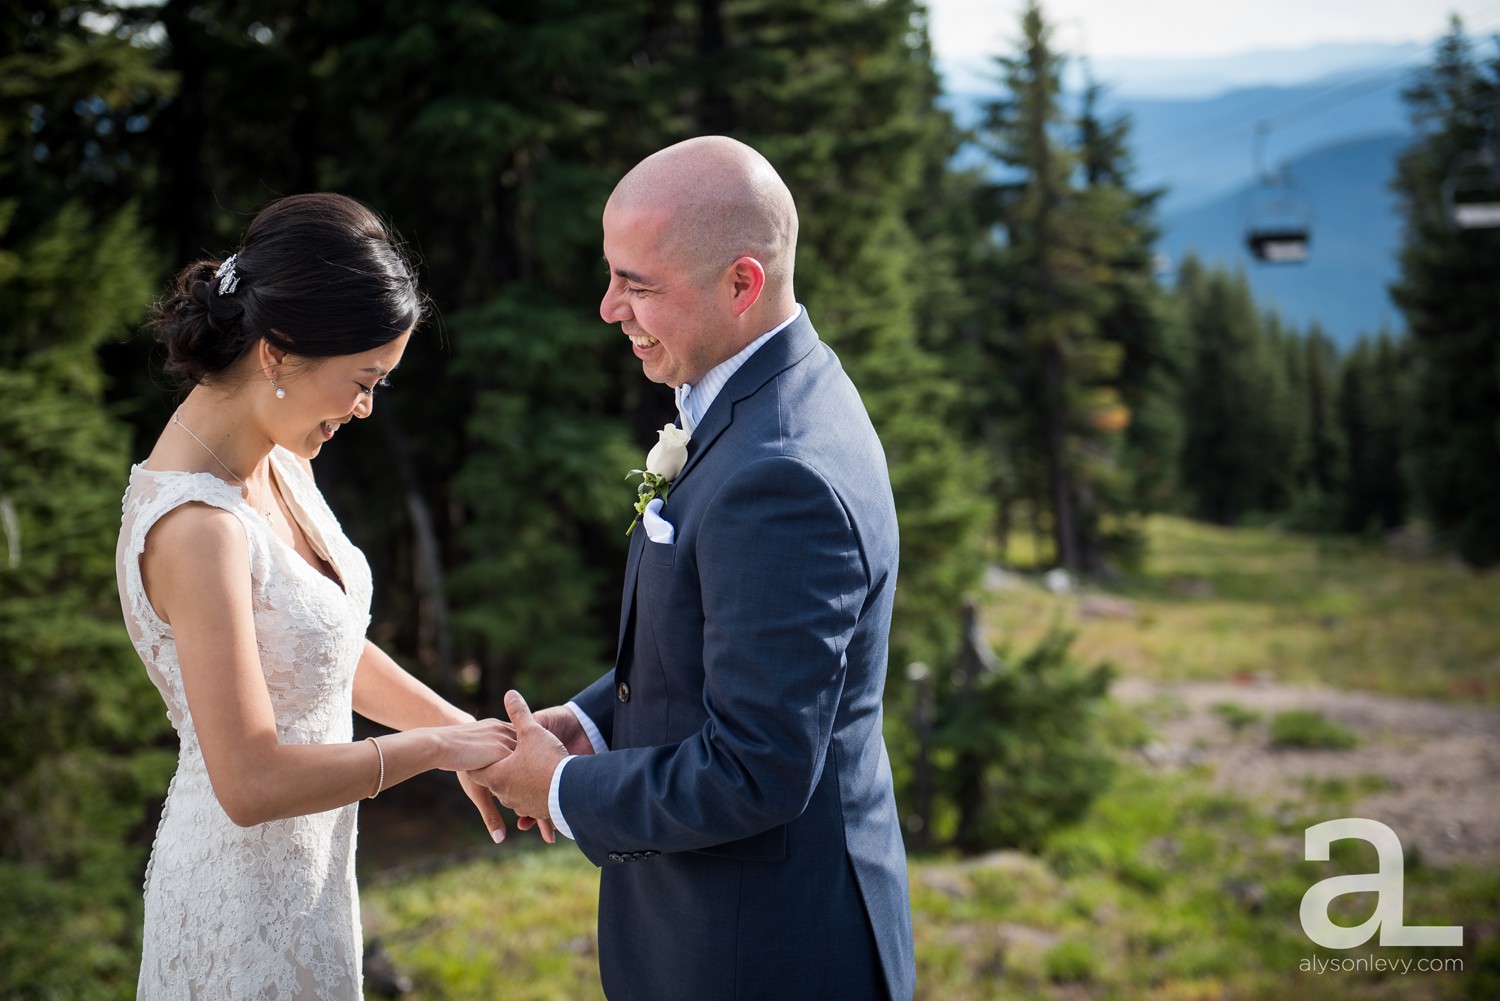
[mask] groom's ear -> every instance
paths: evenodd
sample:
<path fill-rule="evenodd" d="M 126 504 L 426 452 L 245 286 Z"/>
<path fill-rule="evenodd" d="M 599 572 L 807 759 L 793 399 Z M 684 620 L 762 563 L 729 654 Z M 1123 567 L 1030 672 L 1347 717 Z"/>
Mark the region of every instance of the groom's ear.
<path fill-rule="evenodd" d="M 766 279 L 765 269 L 761 263 L 753 257 L 741 256 L 730 265 L 729 274 L 731 283 L 732 299 L 731 307 L 736 316 L 742 315 L 756 303 L 765 287 Z"/>

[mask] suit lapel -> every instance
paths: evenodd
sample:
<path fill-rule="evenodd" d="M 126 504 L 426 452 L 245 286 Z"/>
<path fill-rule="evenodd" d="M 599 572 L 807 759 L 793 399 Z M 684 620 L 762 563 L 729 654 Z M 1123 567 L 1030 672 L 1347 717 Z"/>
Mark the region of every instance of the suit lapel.
<path fill-rule="evenodd" d="M 645 529 L 638 523 L 631 537 L 625 570 L 617 644 L 617 651 L 615 663 L 617 672 L 622 665 L 624 649 L 635 601 L 636 584 L 642 555 L 645 544 Z"/>
<path fill-rule="evenodd" d="M 753 395 L 773 378 L 808 355 L 820 342 L 804 309 L 788 327 L 762 345 L 728 381 L 695 429 L 688 447 L 690 457 L 672 484 L 674 488 L 691 472 L 705 453 L 732 423 L 734 404 Z M 626 644 L 632 622 L 640 564 L 646 544 L 645 530 L 638 524 L 632 535 L 625 569 L 615 665 L 618 672 L 625 662 Z"/>
<path fill-rule="evenodd" d="M 755 394 L 769 381 L 806 356 L 820 342 L 804 308 L 789 326 L 762 345 L 727 382 L 697 426 L 689 443 L 689 458 L 677 478 L 676 483 L 689 475 L 702 456 L 732 423 L 734 404 Z"/>

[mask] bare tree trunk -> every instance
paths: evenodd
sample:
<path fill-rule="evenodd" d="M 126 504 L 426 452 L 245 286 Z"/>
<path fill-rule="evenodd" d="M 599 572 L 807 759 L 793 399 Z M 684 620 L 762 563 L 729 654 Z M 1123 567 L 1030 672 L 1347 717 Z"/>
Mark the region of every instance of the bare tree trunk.
<path fill-rule="evenodd" d="M 709 73 L 703 83 L 698 103 L 698 119 L 704 134 L 728 134 L 735 131 L 735 114 L 729 91 L 720 73 Z M 697 5 L 699 18 L 698 51 L 705 65 L 721 65 L 726 47 L 722 0 L 699 0 Z"/>
<path fill-rule="evenodd" d="M 1066 336 L 1060 329 L 1042 331 L 1042 417 L 1045 427 L 1048 470 L 1053 513 L 1053 534 L 1058 565 L 1075 575 L 1079 569 L 1077 529 L 1066 452 L 1065 363 L 1060 342 Z M 1053 258 L 1056 236 L 1053 229 L 1053 216 L 1059 199 L 1051 169 L 1051 143 L 1043 116 L 1033 116 L 1031 138 L 1038 160 L 1036 179 L 1041 195 L 1037 224 L 1038 279 L 1043 302 L 1056 304 Z M 1042 67 L 1038 66 L 1037 80 L 1046 79 Z"/>
<path fill-rule="evenodd" d="M 417 598 L 417 639 L 419 660 L 433 669 L 433 687 L 446 699 L 453 701 L 458 694 L 451 630 L 446 599 L 445 578 L 440 545 L 431 512 L 409 459 L 404 437 L 391 417 L 389 407 L 376 412 L 376 419 L 387 442 L 404 494 L 412 531 L 414 585 Z"/>
<path fill-rule="evenodd" d="M 932 805 L 934 797 L 934 779 L 931 758 L 931 743 L 935 720 L 935 703 L 931 673 L 925 664 L 913 663 L 908 668 L 908 678 L 914 691 L 913 730 L 917 745 L 914 766 L 913 792 L 915 824 L 908 820 L 907 827 L 912 830 L 911 843 L 913 848 L 920 851 L 930 849 L 932 845 Z"/>
<path fill-rule="evenodd" d="M 1055 541 L 1043 524 L 1048 508 L 1041 486 L 1036 477 L 1031 476 L 1029 485 L 1031 489 L 1030 502 L 1030 528 L 1035 562 L 1038 566 L 1045 565 L 1046 543 L 1053 542 L 1053 550 L 1051 562 L 1055 565 L 1057 560 Z"/>
<path fill-rule="evenodd" d="M 491 655 L 484 659 L 477 714 L 482 718 L 508 718 L 504 703 L 504 695 L 513 687 L 516 674 L 513 662 L 507 658 Z"/>
<path fill-rule="evenodd" d="M 1055 345 L 1049 345 L 1044 356 L 1045 413 L 1054 517 L 1054 536 L 1060 565 L 1072 574 L 1080 573 L 1083 568 L 1079 550 L 1078 527 L 1073 494 L 1067 467 L 1061 356 Z"/>
<path fill-rule="evenodd" d="M 152 134 L 160 136 L 162 171 L 167 175 L 162 190 L 172 192 L 169 211 L 160 216 L 160 231 L 171 235 L 174 261 L 187 262 L 203 256 L 205 234 L 213 231 L 205 221 L 205 213 L 215 202 L 203 153 L 207 149 L 208 111 L 203 104 L 205 66 L 200 47 L 190 41 L 201 36 L 201 27 L 193 23 L 191 12 L 195 5 L 185 0 L 172 0 L 161 7 L 161 19 L 173 52 L 172 63 L 180 83 L 176 96 L 153 125 Z"/>
<path fill-rule="evenodd" d="M 979 752 L 966 748 L 959 753 L 954 769 L 958 777 L 956 797 L 960 815 L 957 837 L 960 847 L 968 852 L 982 848 L 983 838 L 978 832 L 985 805 L 985 770 L 988 762 Z M 984 635 L 976 604 L 972 601 L 966 601 L 962 612 L 963 640 L 956 669 L 959 704 L 973 704 L 977 696 L 981 676 L 995 667 L 997 658 Z"/>

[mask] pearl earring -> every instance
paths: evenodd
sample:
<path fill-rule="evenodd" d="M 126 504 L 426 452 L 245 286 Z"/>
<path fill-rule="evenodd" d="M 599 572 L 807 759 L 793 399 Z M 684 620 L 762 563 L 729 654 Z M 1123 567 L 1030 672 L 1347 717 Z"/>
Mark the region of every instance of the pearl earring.
<path fill-rule="evenodd" d="M 274 380 L 270 380 L 275 390 L 275 396 L 279 399 L 283 399 L 287 396 L 286 392 L 283 388 L 276 384 Z"/>

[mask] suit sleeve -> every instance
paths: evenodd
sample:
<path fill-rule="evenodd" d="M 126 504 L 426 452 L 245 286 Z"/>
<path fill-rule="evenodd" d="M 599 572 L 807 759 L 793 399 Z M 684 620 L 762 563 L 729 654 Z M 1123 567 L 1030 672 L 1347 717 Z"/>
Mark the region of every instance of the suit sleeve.
<path fill-rule="evenodd" d="M 694 545 L 704 612 L 704 704 L 707 720 L 698 732 L 677 745 L 618 750 L 571 761 L 561 783 L 560 802 L 586 855 L 600 865 L 611 851 L 653 850 L 665 853 L 705 848 L 749 837 L 795 819 L 804 810 L 822 773 L 845 680 L 845 654 L 869 588 L 868 575 L 851 519 L 839 497 L 815 469 L 796 458 L 777 456 L 750 463 L 724 482 L 707 502 Z"/>
<path fill-rule="evenodd" d="M 606 743 L 612 743 L 613 718 L 615 699 L 614 671 L 608 671 L 571 700 L 583 710 L 598 729 Z"/>

